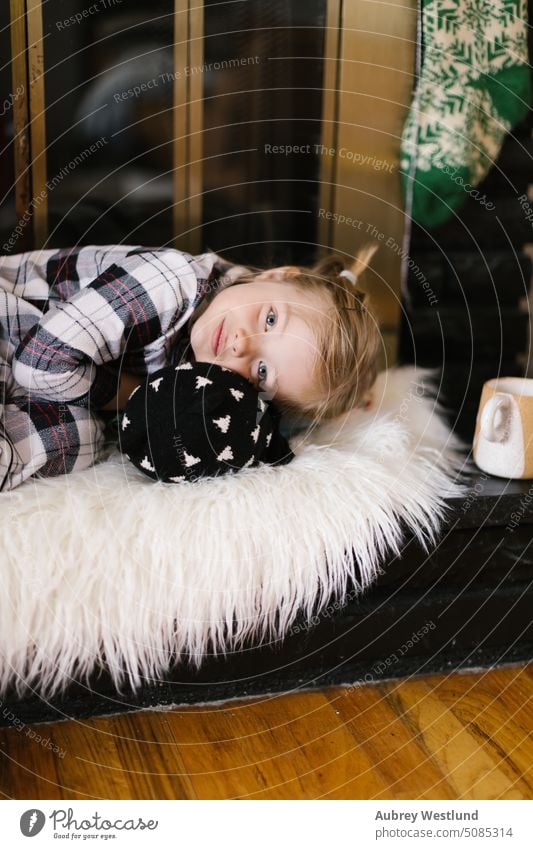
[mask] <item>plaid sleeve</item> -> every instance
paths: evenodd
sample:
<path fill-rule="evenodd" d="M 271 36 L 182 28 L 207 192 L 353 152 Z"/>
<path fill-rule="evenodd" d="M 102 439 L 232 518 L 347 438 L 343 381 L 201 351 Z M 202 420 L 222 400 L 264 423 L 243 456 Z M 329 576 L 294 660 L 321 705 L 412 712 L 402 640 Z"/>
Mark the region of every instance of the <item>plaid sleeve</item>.
<path fill-rule="evenodd" d="M 118 264 L 113 264 L 88 285 L 64 301 L 52 303 L 48 311 L 29 332 L 18 347 L 13 358 L 13 377 L 19 385 L 41 399 L 67 402 L 82 406 L 102 407 L 114 397 L 118 388 L 120 359 L 124 352 L 143 348 L 164 334 L 171 324 L 180 318 L 185 322 L 192 311 L 198 288 L 198 279 L 187 254 L 173 249 L 144 250 L 133 251 Z"/>

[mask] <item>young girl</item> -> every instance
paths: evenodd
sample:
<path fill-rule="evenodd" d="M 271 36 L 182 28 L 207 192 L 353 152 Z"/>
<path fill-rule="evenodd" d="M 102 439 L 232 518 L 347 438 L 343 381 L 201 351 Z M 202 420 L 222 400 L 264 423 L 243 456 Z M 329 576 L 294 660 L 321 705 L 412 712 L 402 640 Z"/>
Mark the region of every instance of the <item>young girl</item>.
<path fill-rule="evenodd" d="M 376 248 L 362 250 L 348 270 L 340 257 L 326 258 L 310 269 L 288 266 L 261 271 L 230 264 L 211 251 L 196 257 L 174 249 L 124 246 L 87 247 L 60 250 L 43 250 L 0 258 L 0 458 L 0 490 L 12 489 L 33 475 L 53 476 L 88 467 L 103 456 L 106 422 L 126 405 L 127 398 L 147 375 L 165 366 L 179 363 L 185 356 L 196 361 L 216 363 L 244 376 L 290 420 L 303 416 L 316 420 L 336 416 L 363 401 L 376 376 L 380 337 L 375 321 L 364 305 L 365 295 L 354 286 Z"/>

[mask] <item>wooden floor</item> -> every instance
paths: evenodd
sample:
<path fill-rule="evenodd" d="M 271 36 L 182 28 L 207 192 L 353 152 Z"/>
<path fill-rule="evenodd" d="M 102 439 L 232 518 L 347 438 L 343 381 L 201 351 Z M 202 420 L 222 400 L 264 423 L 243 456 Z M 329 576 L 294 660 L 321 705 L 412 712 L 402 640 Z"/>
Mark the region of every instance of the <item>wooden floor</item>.
<path fill-rule="evenodd" d="M 1 771 L 0 790 L 5 798 L 26 799 L 236 799 L 533 799 L 533 664 L 481 673 L 411 679 L 352 689 L 341 688 L 204 707 L 130 714 L 115 717 L 0 730 Z"/>

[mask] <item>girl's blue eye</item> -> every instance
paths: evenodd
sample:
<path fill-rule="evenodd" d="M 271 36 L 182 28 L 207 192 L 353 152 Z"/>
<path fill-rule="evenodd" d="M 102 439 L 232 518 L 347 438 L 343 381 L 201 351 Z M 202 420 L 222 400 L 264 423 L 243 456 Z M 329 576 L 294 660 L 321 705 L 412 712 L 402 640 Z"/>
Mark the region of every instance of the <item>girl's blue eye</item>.
<path fill-rule="evenodd" d="M 276 313 L 271 309 L 267 315 L 266 320 L 267 326 L 272 327 L 276 322 Z M 269 319 L 272 315 L 273 321 L 269 324 Z"/>
<path fill-rule="evenodd" d="M 258 367 L 258 383 L 260 388 L 262 384 L 264 384 L 267 378 L 267 368 L 266 364 L 261 360 Z M 277 318 L 275 311 L 272 309 L 270 309 L 267 315 L 266 320 L 266 326 L 271 327 L 275 325 Z M 271 317 L 274 321 L 268 321 Z"/>

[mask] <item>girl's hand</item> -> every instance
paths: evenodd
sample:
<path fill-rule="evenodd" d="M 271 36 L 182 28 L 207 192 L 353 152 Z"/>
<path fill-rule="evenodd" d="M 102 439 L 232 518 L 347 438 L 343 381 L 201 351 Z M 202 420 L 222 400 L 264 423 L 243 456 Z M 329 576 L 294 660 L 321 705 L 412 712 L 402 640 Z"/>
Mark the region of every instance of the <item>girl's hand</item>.
<path fill-rule="evenodd" d="M 104 406 L 100 409 L 104 411 L 109 411 L 113 412 L 123 410 L 129 397 L 135 388 L 143 383 L 143 378 L 138 375 L 134 375 L 122 370 L 120 374 L 119 386 L 116 396 Z"/>

